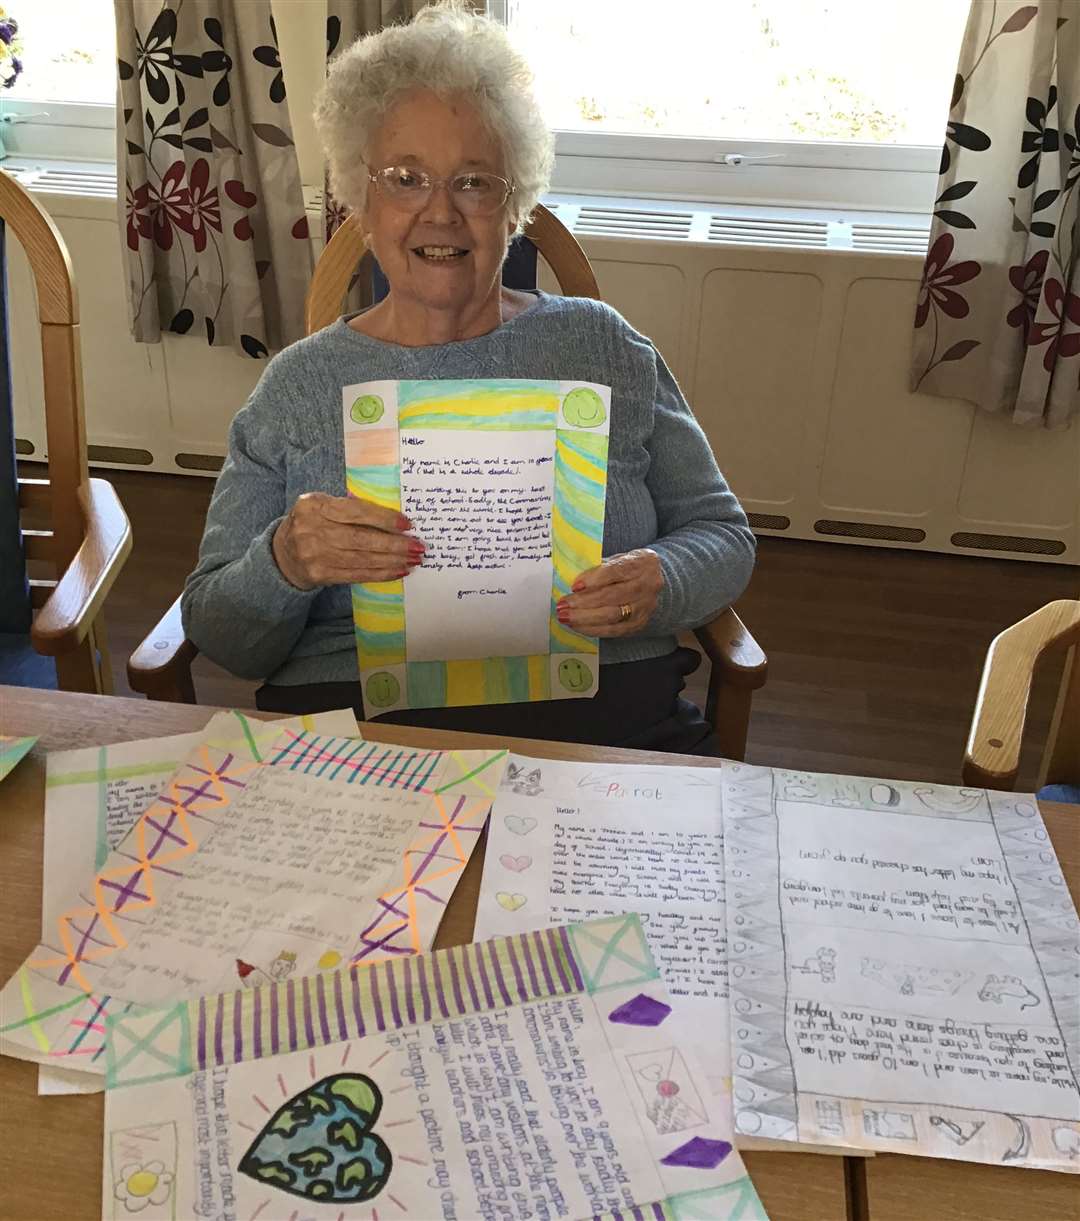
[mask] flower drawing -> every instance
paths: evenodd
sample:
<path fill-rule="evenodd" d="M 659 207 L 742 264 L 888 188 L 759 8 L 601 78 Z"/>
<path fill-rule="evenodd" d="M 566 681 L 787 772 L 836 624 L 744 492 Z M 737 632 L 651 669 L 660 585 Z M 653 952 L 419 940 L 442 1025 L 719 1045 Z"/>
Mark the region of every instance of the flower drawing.
<path fill-rule="evenodd" d="M 114 1197 L 123 1203 L 128 1213 L 138 1213 L 151 1204 L 159 1206 L 167 1201 L 172 1190 L 173 1174 L 166 1171 L 163 1162 L 152 1161 L 144 1164 L 133 1163 L 124 1167 L 119 1178 L 114 1184 Z"/>

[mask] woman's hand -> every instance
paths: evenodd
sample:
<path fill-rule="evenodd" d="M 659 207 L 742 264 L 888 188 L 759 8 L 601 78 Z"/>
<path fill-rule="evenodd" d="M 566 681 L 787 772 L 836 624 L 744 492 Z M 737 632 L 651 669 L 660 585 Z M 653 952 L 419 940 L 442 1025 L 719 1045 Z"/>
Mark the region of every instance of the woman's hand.
<path fill-rule="evenodd" d="M 664 580 L 659 557 L 650 549 L 637 549 L 604 560 L 601 565 L 582 574 L 573 584 L 573 592 L 558 602 L 557 613 L 560 622 L 586 635 L 601 637 L 615 637 L 635 634 L 643 630 L 654 613 Z"/>
<path fill-rule="evenodd" d="M 328 585 L 388 581 L 405 575 L 422 562 L 424 543 L 404 533 L 411 528 L 411 522 L 395 510 L 385 509 L 365 500 L 351 497 L 334 497 L 320 492 L 301 495 L 273 534 L 272 554 L 284 578 L 302 591 Z"/>

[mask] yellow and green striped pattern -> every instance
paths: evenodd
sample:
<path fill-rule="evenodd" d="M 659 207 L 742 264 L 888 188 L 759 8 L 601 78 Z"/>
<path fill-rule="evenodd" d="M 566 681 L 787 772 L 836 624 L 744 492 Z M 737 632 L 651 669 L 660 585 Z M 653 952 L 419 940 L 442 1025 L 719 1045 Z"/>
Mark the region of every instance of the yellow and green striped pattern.
<path fill-rule="evenodd" d="M 412 707 L 445 707 L 546 700 L 550 698 L 550 676 L 548 655 L 543 654 L 466 660 L 410 662 L 407 667 L 408 699 Z"/>
<path fill-rule="evenodd" d="M 396 510 L 400 510 L 400 476 L 398 464 L 391 466 L 375 466 L 347 467 L 346 472 L 346 482 L 348 494 L 354 497 L 371 501 L 382 507 Z"/>
<path fill-rule="evenodd" d="M 555 427 L 559 405 L 559 383 L 554 381 L 480 379 L 448 380 L 399 382 L 399 430 L 440 429 L 499 431 L 508 430 L 550 430 Z"/>
<path fill-rule="evenodd" d="M 583 572 L 600 564 L 602 556 L 608 446 L 608 436 L 575 431 L 559 430 L 556 435 L 552 531 L 553 581 L 550 626 L 551 651 L 558 653 L 596 653 L 599 642 L 559 623 L 554 610 L 558 600 L 570 592 L 573 582 Z"/>
<path fill-rule="evenodd" d="M 355 635 L 361 669 L 405 663 L 405 616 L 403 579 L 352 586 L 352 607 Z"/>

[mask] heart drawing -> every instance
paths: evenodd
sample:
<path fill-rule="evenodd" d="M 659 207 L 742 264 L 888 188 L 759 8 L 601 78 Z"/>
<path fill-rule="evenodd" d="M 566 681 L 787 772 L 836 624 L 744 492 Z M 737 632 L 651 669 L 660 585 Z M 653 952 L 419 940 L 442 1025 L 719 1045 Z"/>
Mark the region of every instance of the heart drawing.
<path fill-rule="evenodd" d="M 496 901 L 506 910 L 512 912 L 517 910 L 523 906 L 526 902 L 526 896 L 516 893 L 510 893 L 501 891 L 496 894 Z"/>
<path fill-rule="evenodd" d="M 524 855 L 514 856 L 510 854 L 503 854 L 500 858 L 500 863 L 507 869 L 514 872 L 521 872 L 528 868 L 532 863 L 532 856 Z"/>
<path fill-rule="evenodd" d="M 526 835 L 537 826 L 537 818 L 530 816 L 508 815 L 505 818 L 505 824 L 508 830 L 513 833 L 519 835 Z"/>
<path fill-rule="evenodd" d="M 357 1073 L 340 1073 L 325 1078 L 289 1098 L 270 1118 L 240 1161 L 239 1171 L 260 1183 L 306 1199 L 332 1203 L 351 1203 L 373 1199 L 389 1181 L 393 1158 L 385 1141 L 372 1130 L 382 1108 L 382 1095 L 372 1079 Z"/>

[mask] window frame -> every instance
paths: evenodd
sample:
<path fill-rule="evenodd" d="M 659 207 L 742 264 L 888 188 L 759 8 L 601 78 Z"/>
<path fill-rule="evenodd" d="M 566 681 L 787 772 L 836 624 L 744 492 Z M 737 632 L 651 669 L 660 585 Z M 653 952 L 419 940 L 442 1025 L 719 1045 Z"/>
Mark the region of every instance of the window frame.
<path fill-rule="evenodd" d="M 936 197 L 941 146 L 834 141 L 778 141 L 555 129 L 555 167 L 551 189 L 555 192 L 644 198 L 883 211 L 930 215 Z M 486 0 L 487 14 L 507 26 L 514 0 Z M 725 157 L 741 159 L 735 164 L 725 162 Z"/>
<path fill-rule="evenodd" d="M 114 103 L 70 102 L 20 98 L 0 97 L 0 131 L 7 154 L 24 158 L 45 157 L 79 161 L 116 162 L 116 109 Z"/>

